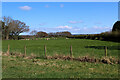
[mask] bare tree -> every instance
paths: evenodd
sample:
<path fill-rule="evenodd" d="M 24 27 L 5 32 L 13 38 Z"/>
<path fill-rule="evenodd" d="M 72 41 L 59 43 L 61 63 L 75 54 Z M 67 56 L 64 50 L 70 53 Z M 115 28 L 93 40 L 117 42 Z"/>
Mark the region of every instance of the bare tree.
<path fill-rule="evenodd" d="M 28 27 L 25 23 L 18 20 L 13 20 L 9 25 L 11 26 L 11 30 L 10 35 L 12 35 L 18 37 L 19 34 L 23 32 L 28 32 L 29 30 L 29 25 Z"/>
<path fill-rule="evenodd" d="M 3 21 L 5 25 L 4 24 L 4 29 L 6 40 L 10 39 L 9 38 L 9 34 L 11 30 L 11 29 L 10 23 L 13 21 L 11 17 L 5 17 L 4 15 L 3 20 Z"/>
<path fill-rule="evenodd" d="M 17 39 L 18 37 L 18 36 L 20 33 L 29 31 L 29 25 L 28 27 L 25 23 L 18 20 L 13 20 L 12 18 L 8 17 L 3 17 L 3 21 L 4 25 L 2 27 L 4 33 L 3 33 L 5 36 L 6 40 L 10 39 L 9 38 L 9 36 L 13 36 L 11 37 L 16 36 Z"/>
<path fill-rule="evenodd" d="M 37 33 L 37 32 L 38 31 L 34 30 L 29 33 L 34 36 L 32 37 L 35 38 Z"/>
<path fill-rule="evenodd" d="M 32 35 L 36 35 L 38 33 L 36 32 L 38 31 L 34 30 L 29 33 Z"/>

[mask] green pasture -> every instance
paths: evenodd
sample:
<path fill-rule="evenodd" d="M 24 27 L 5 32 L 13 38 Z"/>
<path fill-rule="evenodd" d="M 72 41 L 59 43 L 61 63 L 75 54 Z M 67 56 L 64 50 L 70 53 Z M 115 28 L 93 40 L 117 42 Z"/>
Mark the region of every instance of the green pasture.
<path fill-rule="evenodd" d="M 37 62 L 32 62 L 35 60 L 33 59 L 26 59 L 18 57 L 7 56 L 3 56 L 2 59 L 2 77 L 5 78 L 118 78 L 119 70 L 119 64 L 110 64 L 96 63 L 92 63 L 75 61 L 61 60 L 48 59 L 40 58 L 36 58 Z M 81 39 L 70 39 L 60 38 L 58 39 L 53 39 L 47 40 L 43 39 L 35 40 L 3 40 L 2 43 L 2 51 L 5 52 L 7 51 L 8 43 L 10 46 L 10 52 L 22 52 L 20 53 L 24 54 L 24 47 L 26 44 L 27 50 L 27 55 L 29 55 L 32 53 L 36 55 L 41 57 L 44 56 L 44 45 L 46 45 L 47 49 L 47 55 L 51 55 L 51 56 L 56 54 L 65 55 L 69 55 L 70 53 L 70 47 L 72 44 L 73 56 L 75 57 L 79 57 L 85 56 L 101 58 L 105 56 L 105 53 L 104 46 L 106 46 L 108 47 L 107 51 L 108 55 L 108 57 L 111 57 L 118 58 L 119 50 L 120 52 L 120 46 L 119 48 L 120 43 L 104 41 L 95 40 Z"/>
<path fill-rule="evenodd" d="M 105 56 L 105 51 L 104 46 L 107 46 L 108 48 L 107 50 L 108 56 L 112 56 L 117 58 L 118 57 L 118 53 L 120 50 L 120 43 L 105 41 L 96 40 L 82 39 L 71 39 L 60 38 L 56 39 L 52 39 L 48 40 L 43 39 L 35 40 L 3 40 L 2 43 L 2 51 L 5 52 L 7 51 L 8 43 L 10 46 L 10 52 L 19 52 L 24 53 L 24 48 L 25 44 L 27 49 L 26 51 L 28 56 L 29 55 L 32 53 L 38 56 L 44 56 L 44 45 L 46 45 L 47 49 L 47 55 L 53 55 L 57 54 L 64 55 L 69 55 L 70 53 L 70 45 L 72 45 L 73 55 L 74 57 L 85 56 L 96 57 L 100 58 Z"/>
<path fill-rule="evenodd" d="M 42 59 L 38 59 L 37 62 L 33 62 L 33 60 L 20 58 L 9 57 L 7 56 L 3 56 L 2 73 L 2 77 L 5 78 L 41 78 L 45 80 L 47 79 L 45 78 L 117 78 L 119 77 L 118 73 L 119 75 L 119 65 L 117 64 L 109 64 L 95 63 L 91 63 L 75 61 L 61 60 L 54 60 Z M 108 80 L 110 79 L 106 79 L 104 80 Z M 65 80 L 70 80 L 68 79 L 67 79 Z M 77 79 L 76 79 L 74 80 L 79 80 Z"/>

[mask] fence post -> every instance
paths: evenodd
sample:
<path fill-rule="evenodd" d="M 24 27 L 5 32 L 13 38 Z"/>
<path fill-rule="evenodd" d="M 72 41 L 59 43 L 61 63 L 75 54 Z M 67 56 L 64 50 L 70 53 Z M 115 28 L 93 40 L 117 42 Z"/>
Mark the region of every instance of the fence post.
<path fill-rule="evenodd" d="M 44 50 L 45 58 L 47 58 L 46 51 L 46 45 L 44 45 Z"/>
<path fill-rule="evenodd" d="M 8 43 L 8 48 L 7 52 L 8 56 L 10 54 L 9 50 L 10 52 L 10 47 Z"/>
<path fill-rule="evenodd" d="M 105 46 L 105 55 L 107 58 L 107 46 Z"/>
<path fill-rule="evenodd" d="M 70 56 L 72 59 L 73 54 L 72 56 L 72 44 L 70 47 Z"/>
<path fill-rule="evenodd" d="M 24 47 L 24 56 L 26 56 L 26 44 Z"/>

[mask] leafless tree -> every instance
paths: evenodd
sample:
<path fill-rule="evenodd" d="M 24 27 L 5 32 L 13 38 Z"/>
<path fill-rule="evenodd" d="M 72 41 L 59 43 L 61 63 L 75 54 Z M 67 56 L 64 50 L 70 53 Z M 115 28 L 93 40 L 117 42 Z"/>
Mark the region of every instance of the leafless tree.
<path fill-rule="evenodd" d="M 35 38 L 37 34 L 37 32 L 38 31 L 34 30 L 29 33 L 34 36 L 32 37 Z"/>
<path fill-rule="evenodd" d="M 29 30 L 29 25 L 28 27 L 25 23 L 18 20 L 14 20 L 10 23 L 11 29 L 10 35 L 12 35 L 18 37 L 19 34 L 23 32 L 28 32 Z"/>
<path fill-rule="evenodd" d="M 10 39 L 9 38 L 9 35 L 14 36 L 16 36 L 18 39 L 18 36 L 20 33 L 29 31 L 29 25 L 28 27 L 25 23 L 18 20 L 13 20 L 12 18 L 8 17 L 3 17 L 4 26 L 3 26 L 5 37 L 6 35 L 6 40 Z"/>
<path fill-rule="evenodd" d="M 3 21 L 5 25 L 4 24 L 4 29 L 6 40 L 10 39 L 9 38 L 9 34 L 11 30 L 11 29 L 10 23 L 13 21 L 11 17 L 5 17 L 4 15 L 3 20 Z"/>

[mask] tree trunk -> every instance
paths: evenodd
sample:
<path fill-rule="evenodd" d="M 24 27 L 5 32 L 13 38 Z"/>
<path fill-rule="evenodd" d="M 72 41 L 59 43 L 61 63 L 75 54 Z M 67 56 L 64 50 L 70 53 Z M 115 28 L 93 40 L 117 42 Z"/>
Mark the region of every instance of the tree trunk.
<path fill-rule="evenodd" d="M 10 39 L 9 38 L 9 34 L 6 34 L 6 40 Z"/>

